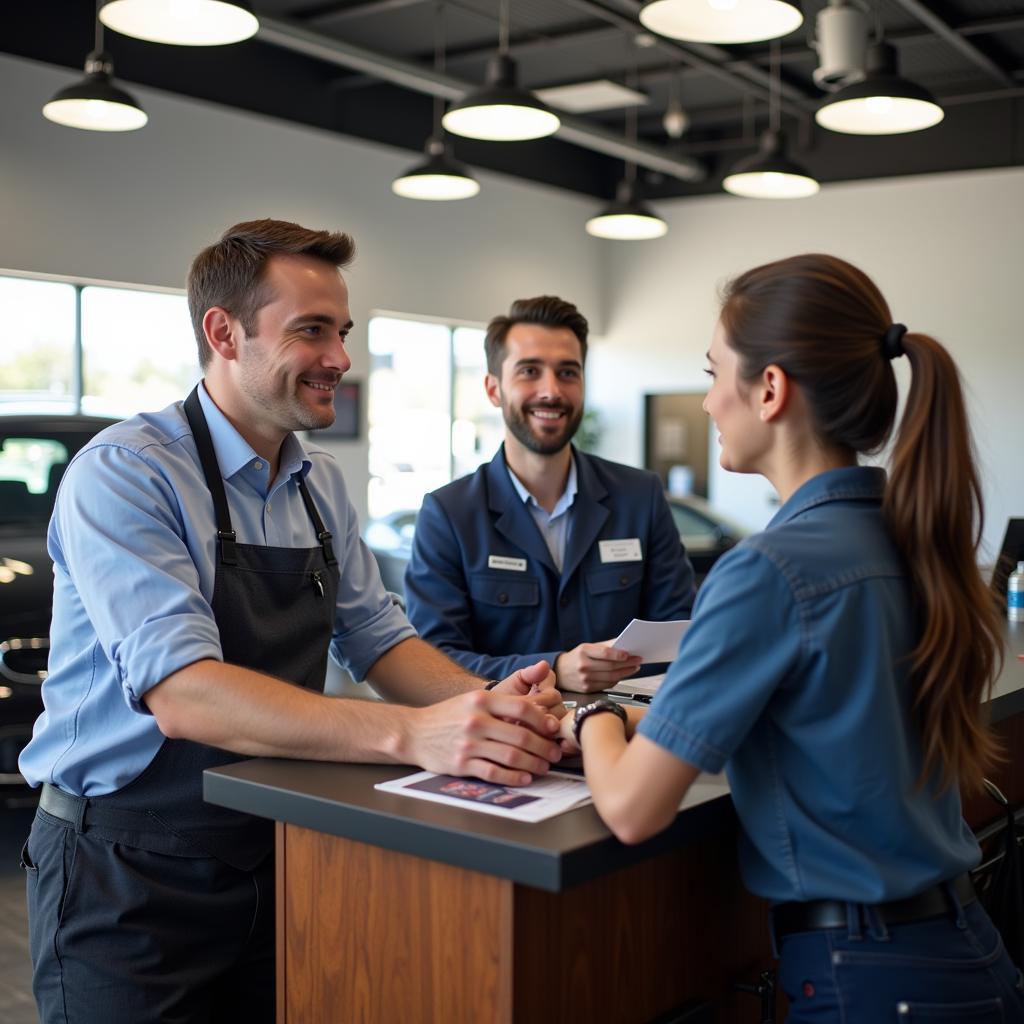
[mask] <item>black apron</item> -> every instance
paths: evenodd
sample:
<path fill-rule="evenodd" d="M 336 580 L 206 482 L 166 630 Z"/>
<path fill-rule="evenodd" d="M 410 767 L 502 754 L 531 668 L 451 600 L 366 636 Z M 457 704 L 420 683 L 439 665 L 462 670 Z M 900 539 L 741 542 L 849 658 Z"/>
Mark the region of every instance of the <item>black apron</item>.
<path fill-rule="evenodd" d="M 237 543 L 232 527 L 224 485 L 205 417 L 195 388 L 183 404 L 217 516 L 216 571 L 211 605 L 220 636 L 224 662 L 252 669 L 308 689 L 323 691 L 340 574 L 329 534 L 299 473 L 294 475 L 318 544 L 308 548 L 287 548 Z M 91 799 L 90 805 L 128 812 L 128 819 L 142 812 L 161 827 L 151 834 L 148 827 L 133 845 L 156 852 L 182 856 L 211 856 L 243 871 L 253 870 L 273 849 L 273 822 L 203 802 L 202 770 L 241 760 L 238 754 L 186 740 L 166 738 L 152 762 L 134 781 L 111 795 Z"/>

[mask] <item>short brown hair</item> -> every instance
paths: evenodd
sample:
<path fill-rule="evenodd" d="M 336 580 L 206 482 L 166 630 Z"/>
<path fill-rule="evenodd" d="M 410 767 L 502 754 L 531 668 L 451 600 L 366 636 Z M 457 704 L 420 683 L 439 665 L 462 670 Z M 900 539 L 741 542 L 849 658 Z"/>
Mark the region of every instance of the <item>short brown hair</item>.
<path fill-rule="evenodd" d="M 510 328 L 519 323 L 529 323 L 551 328 L 567 328 L 573 332 L 581 345 L 581 362 L 585 363 L 589 328 L 587 320 L 572 303 L 554 296 L 540 296 L 532 298 L 516 300 L 512 304 L 507 316 L 495 316 L 488 325 L 485 337 L 485 349 L 488 373 L 500 377 L 501 366 L 504 359 L 506 338 Z"/>
<path fill-rule="evenodd" d="M 217 242 L 203 250 L 195 258 L 188 274 L 187 291 L 190 314 L 197 343 L 200 365 L 205 370 L 212 356 L 203 331 L 203 319 L 207 310 L 218 305 L 238 318 L 247 335 L 255 334 L 258 311 L 272 299 L 263 281 L 267 263 L 274 255 L 304 255 L 323 260 L 341 269 L 349 265 L 354 257 L 355 246 L 351 237 L 344 233 L 308 229 L 294 223 L 270 219 L 263 219 L 236 224 L 229 228 Z"/>

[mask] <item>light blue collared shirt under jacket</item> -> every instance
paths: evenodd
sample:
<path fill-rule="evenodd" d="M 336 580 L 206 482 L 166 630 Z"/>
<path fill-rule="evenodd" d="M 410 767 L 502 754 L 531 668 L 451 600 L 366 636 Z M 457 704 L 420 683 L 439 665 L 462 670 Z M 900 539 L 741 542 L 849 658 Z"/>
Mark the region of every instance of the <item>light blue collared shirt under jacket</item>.
<path fill-rule="evenodd" d="M 141 774 L 165 739 L 141 699 L 149 689 L 174 672 L 200 659 L 222 660 L 219 632 L 210 607 L 214 586 L 216 528 L 213 505 L 180 402 L 156 413 L 142 414 L 101 432 L 71 463 L 63 477 L 48 539 L 55 580 L 49 675 L 42 687 L 45 708 L 20 759 L 20 770 L 33 787 L 47 781 L 71 793 L 96 797 L 119 789 Z M 327 528 L 333 534 L 340 579 L 331 655 L 359 680 L 390 647 L 416 634 L 382 586 L 376 564 L 359 537 L 358 522 L 332 455 L 291 435 L 283 442 L 277 479 L 269 481 L 267 465 L 235 430 L 200 385 L 199 394 L 225 485 L 233 526 L 239 543 L 308 548 L 318 543 L 293 474 L 301 474 Z"/>
<path fill-rule="evenodd" d="M 980 851 L 962 816 L 958 790 L 918 785 L 922 756 L 907 674 L 908 656 L 917 642 L 912 596 L 903 562 L 887 532 L 880 509 L 885 473 L 877 468 L 855 467 L 827 471 L 806 482 L 788 499 L 763 533 L 747 539 L 720 559 L 702 585 L 678 655 L 638 731 L 687 763 L 711 773 L 726 769 L 743 831 L 740 862 L 749 889 L 778 902 L 826 898 L 869 903 L 902 898 L 955 876 L 977 863 Z"/>

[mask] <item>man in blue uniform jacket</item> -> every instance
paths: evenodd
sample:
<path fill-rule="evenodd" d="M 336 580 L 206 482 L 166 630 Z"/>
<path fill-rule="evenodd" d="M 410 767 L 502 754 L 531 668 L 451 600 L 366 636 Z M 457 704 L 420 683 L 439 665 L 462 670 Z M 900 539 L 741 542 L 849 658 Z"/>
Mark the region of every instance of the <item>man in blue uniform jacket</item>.
<path fill-rule="evenodd" d="M 588 323 L 574 305 L 555 297 L 543 296 L 514 302 L 508 315 L 490 321 L 485 340 L 488 372 L 485 385 L 490 402 L 503 411 L 505 442 L 489 465 L 426 496 L 417 520 L 412 557 L 406 575 L 407 614 L 422 637 L 477 674 L 497 678 L 544 657 L 554 667 L 560 689 L 589 691 L 606 689 L 639 670 L 641 659 L 609 645 L 633 617 L 661 621 L 688 617 L 694 598 L 694 577 L 656 475 L 579 452 L 570 442 L 582 420 Z"/>

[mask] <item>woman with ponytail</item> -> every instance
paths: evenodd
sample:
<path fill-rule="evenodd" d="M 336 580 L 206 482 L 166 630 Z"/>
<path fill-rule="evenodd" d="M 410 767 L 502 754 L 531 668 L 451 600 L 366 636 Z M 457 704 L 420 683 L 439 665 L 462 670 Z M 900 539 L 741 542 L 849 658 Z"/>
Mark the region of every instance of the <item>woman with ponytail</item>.
<path fill-rule="evenodd" d="M 897 1020 L 1024 1022 L 1024 988 L 966 875 L 979 859 L 978 846 L 962 817 L 959 789 L 975 789 L 1000 754 L 984 723 L 982 702 L 1001 663 L 1001 622 L 974 561 L 983 510 L 963 396 L 955 364 L 938 341 L 898 324 L 870 278 L 841 259 L 812 253 L 754 268 L 729 283 L 707 359 L 712 383 L 704 405 L 720 434 L 722 467 L 766 476 L 783 503 L 765 531 L 742 542 L 717 563 L 698 594 L 691 627 L 647 715 L 602 700 L 563 719 L 563 745 L 581 751 L 597 810 L 622 841 L 635 843 L 667 827 L 698 771 L 727 771 L 741 824 L 741 865 L 748 888 L 773 902 L 772 926 L 791 1023 L 877 1024 Z M 911 385 L 893 438 L 898 402 L 893 359 L 908 359 Z M 859 456 L 879 452 L 892 439 L 890 470 L 859 464 Z"/>

